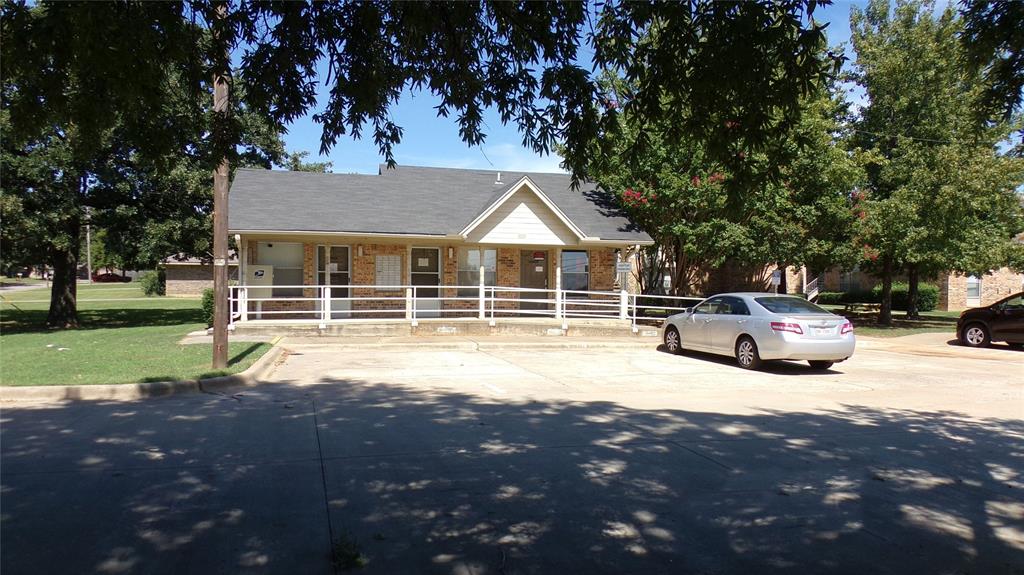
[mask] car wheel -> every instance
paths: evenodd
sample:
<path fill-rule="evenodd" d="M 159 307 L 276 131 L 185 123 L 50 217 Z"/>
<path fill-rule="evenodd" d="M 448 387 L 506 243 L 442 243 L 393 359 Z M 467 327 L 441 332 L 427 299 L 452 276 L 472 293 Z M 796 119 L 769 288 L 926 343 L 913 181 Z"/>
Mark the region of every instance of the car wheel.
<path fill-rule="evenodd" d="M 668 352 L 672 354 L 678 354 L 682 352 L 681 343 L 681 339 L 678 330 L 674 327 L 670 326 L 665 330 L 664 337 L 664 344 Z"/>
<path fill-rule="evenodd" d="M 741 368 L 752 370 L 758 369 L 762 364 L 756 344 L 752 338 L 748 336 L 743 336 L 737 342 L 735 350 L 736 358 L 737 362 Z"/>
<path fill-rule="evenodd" d="M 963 330 L 961 340 L 963 344 L 969 347 L 985 347 L 989 345 L 990 341 L 990 336 L 984 325 L 980 323 L 973 323 L 966 326 Z"/>
<path fill-rule="evenodd" d="M 812 360 L 808 362 L 811 368 L 815 370 L 826 370 L 833 366 L 834 362 L 830 361 L 818 360 Z"/>

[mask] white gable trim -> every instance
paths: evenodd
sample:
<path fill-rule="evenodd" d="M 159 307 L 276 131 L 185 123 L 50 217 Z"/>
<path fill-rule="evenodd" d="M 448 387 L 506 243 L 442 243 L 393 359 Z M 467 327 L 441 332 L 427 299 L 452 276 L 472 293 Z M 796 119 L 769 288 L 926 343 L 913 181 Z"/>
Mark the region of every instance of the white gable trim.
<path fill-rule="evenodd" d="M 581 240 L 590 240 L 594 238 L 589 238 L 539 189 L 528 176 L 523 176 L 489 207 L 458 233 L 464 240 L 476 228 L 513 196 L 524 187 L 533 192 L 549 210 L 553 212 L 558 218 L 565 225 Z"/>

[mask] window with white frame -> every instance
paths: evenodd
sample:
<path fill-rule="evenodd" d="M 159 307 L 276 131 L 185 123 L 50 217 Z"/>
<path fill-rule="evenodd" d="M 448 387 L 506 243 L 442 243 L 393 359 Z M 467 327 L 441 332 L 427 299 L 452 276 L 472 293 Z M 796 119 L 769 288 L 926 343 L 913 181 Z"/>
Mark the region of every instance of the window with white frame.
<path fill-rule="evenodd" d="M 496 268 L 497 258 L 495 249 L 459 248 L 458 257 L 458 264 L 457 285 L 462 286 L 478 286 L 480 281 L 481 251 L 483 252 L 484 284 L 490 286 L 496 285 Z M 478 295 L 479 288 L 462 287 L 458 291 L 458 297 L 474 297 Z"/>
<path fill-rule="evenodd" d="M 301 286 L 303 282 L 303 264 L 304 254 L 303 245 L 299 243 L 281 242 L 258 242 L 257 247 L 258 264 L 273 266 L 273 286 Z M 302 297 L 302 289 L 298 287 L 291 288 L 273 288 L 272 297 Z"/>
<path fill-rule="evenodd" d="M 975 276 L 968 276 L 966 283 L 966 298 L 969 300 L 980 300 L 981 294 L 981 279 Z"/>
<path fill-rule="evenodd" d="M 589 255 L 587 251 L 563 251 L 561 254 L 561 286 L 563 290 L 570 290 L 587 291 L 589 288 Z M 587 297 L 583 294 L 568 294 L 568 297 Z"/>

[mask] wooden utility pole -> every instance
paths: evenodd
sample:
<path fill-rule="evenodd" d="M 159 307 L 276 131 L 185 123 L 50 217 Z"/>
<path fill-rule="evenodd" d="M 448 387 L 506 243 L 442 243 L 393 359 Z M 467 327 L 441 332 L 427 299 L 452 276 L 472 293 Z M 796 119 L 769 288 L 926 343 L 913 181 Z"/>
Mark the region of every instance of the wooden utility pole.
<path fill-rule="evenodd" d="M 229 169 L 227 150 L 215 144 L 214 149 L 221 154 L 220 161 L 213 174 L 214 185 L 213 240 L 214 287 L 213 352 L 212 366 L 215 370 L 227 367 L 228 345 L 227 322 L 229 313 L 228 302 L 228 215 Z M 229 43 L 222 36 L 223 30 L 214 23 L 213 30 L 215 49 L 224 48 L 223 55 L 215 53 L 214 57 L 221 65 L 215 66 L 213 78 L 214 90 L 214 130 L 223 130 L 226 126 L 229 113 L 229 88 L 230 68 Z M 216 9 L 216 19 L 222 23 L 227 17 L 227 3 L 220 3 Z M 214 134 L 214 143 L 222 143 L 224 138 Z"/>

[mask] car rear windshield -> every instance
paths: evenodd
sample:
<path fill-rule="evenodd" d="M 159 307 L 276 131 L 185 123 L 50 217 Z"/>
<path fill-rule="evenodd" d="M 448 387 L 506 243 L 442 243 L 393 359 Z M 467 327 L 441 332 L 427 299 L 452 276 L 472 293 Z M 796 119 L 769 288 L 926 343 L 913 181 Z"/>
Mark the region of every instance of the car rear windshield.
<path fill-rule="evenodd" d="M 770 312 L 781 314 L 829 314 L 832 313 L 804 299 L 795 297 L 756 297 L 755 301 Z"/>

